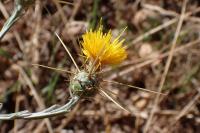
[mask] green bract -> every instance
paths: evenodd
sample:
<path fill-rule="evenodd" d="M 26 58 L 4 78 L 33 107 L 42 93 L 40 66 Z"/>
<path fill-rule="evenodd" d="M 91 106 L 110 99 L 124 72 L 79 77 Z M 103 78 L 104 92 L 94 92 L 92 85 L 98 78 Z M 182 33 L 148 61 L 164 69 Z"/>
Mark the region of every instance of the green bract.
<path fill-rule="evenodd" d="M 89 97 L 95 95 L 97 91 L 99 84 L 99 79 L 98 79 L 96 74 L 90 74 L 85 71 L 80 71 L 82 72 L 77 73 L 73 78 L 70 83 L 70 90 L 72 94 L 72 95 L 76 95 L 84 97 Z"/>

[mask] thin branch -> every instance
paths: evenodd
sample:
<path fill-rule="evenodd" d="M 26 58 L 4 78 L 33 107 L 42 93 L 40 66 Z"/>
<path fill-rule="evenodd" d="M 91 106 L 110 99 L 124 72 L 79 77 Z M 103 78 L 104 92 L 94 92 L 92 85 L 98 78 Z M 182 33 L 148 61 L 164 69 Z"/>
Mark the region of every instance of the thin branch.
<path fill-rule="evenodd" d="M 181 118 L 188 112 L 192 109 L 195 103 L 196 102 L 197 102 L 200 97 L 200 92 L 197 92 L 199 93 L 195 95 L 193 99 L 192 97 L 192 99 L 181 111 L 177 111 L 180 113 L 175 114 L 178 116 L 176 116 L 174 121 L 168 125 L 165 131 L 166 132 L 162 132 L 165 133 L 172 132 L 174 126 L 178 121 L 180 118 Z"/>
<path fill-rule="evenodd" d="M 8 18 L 0 32 L 0 41 L 3 37 L 12 26 L 21 16 L 22 14 L 23 16 L 23 11 L 25 10 L 30 6 L 34 4 L 35 0 L 15 0 L 15 6 L 11 16 Z"/>
<path fill-rule="evenodd" d="M 70 57 L 74 64 L 77 70 L 80 72 L 80 70 L 77 64 L 71 54 L 68 49 L 65 45 L 64 43 L 57 33 L 55 32 L 56 35 L 63 46 Z"/>
<path fill-rule="evenodd" d="M 179 17 L 175 17 L 177 18 L 174 18 L 156 27 L 152 29 L 137 37 L 127 46 L 129 48 L 133 46 L 133 45 L 138 43 L 144 39 L 144 38 L 153 34 L 165 28 L 166 28 L 171 25 L 175 23 L 179 20 Z M 193 11 L 187 13 L 183 16 L 183 20 L 184 20 L 191 16 L 191 15 L 200 11 L 200 7 L 198 8 L 197 8 Z"/>
<path fill-rule="evenodd" d="M 74 3 L 68 2 L 64 0 L 58 0 L 59 3 L 63 4 L 70 5 L 74 6 Z"/>
<path fill-rule="evenodd" d="M 161 93 L 156 91 L 150 90 L 143 88 L 135 86 L 122 83 L 114 81 L 104 80 L 103 81 L 105 82 L 112 83 L 120 85 L 125 86 L 136 89 L 148 92 L 156 94 L 165 95 L 167 94 Z"/>
<path fill-rule="evenodd" d="M 31 64 L 31 65 L 45 68 L 53 70 L 67 73 L 72 74 L 76 74 L 74 72 L 65 70 L 64 69 L 56 68 L 51 67 L 39 64 Z"/>
<path fill-rule="evenodd" d="M 79 100 L 81 98 L 77 96 L 73 96 L 69 101 L 68 103 L 63 106 L 59 107 L 57 106 L 59 105 L 54 105 L 46 109 L 39 112 L 33 113 L 31 113 L 28 111 L 27 110 L 19 112 L 8 114 L 0 114 L 0 120 L 6 120 L 23 119 L 37 119 L 48 118 L 54 116 L 55 116 L 69 112 Z"/>
<path fill-rule="evenodd" d="M 188 0 L 185 0 L 183 4 L 183 5 L 180 18 L 175 34 L 174 38 L 172 42 L 172 46 L 170 50 L 169 56 L 167 60 L 167 62 L 165 66 L 164 72 L 161 78 L 161 80 L 158 90 L 158 92 L 161 92 L 165 82 L 171 63 L 174 53 L 175 48 L 177 43 L 177 40 L 179 36 L 180 32 L 183 22 L 185 14 L 186 7 L 187 3 Z M 154 105 L 150 113 L 149 119 L 148 120 L 145 126 L 144 131 L 146 133 L 149 129 L 149 128 L 151 125 L 152 120 L 156 109 L 157 108 L 160 96 L 160 94 L 157 94 L 155 100 Z"/>
<path fill-rule="evenodd" d="M 118 77 L 119 76 L 123 76 L 127 74 L 128 74 L 136 69 L 138 69 L 142 67 L 146 66 L 158 60 L 160 60 L 168 56 L 169 56 L 170 52 L 171 51 L 167 51 L 167 52 L 160 54 L 160 56 L 151 58 L 140 63 L 135 64 L 131 63 L 127 64 L 131 66 L 127 68 L 126 69 L 121 71 L 117 74 L 113 74 L 106 79 L 114 79 Z M 200 39 L 197 39 L 193 41 L 186 44 L 183 44 L 183 45 L 179 47 L 174 50 L 174 55 L 176 55 L 181 51 L 190 47 L 194 45 L 196 45 L 200 43 Z M 100 73 L 104 73 L 109 72 L 109 70 L 107 71 L 100 72 Z"/>
<path fill-rule="evenodd" d="M 104 95 L 110 100 L 114 103 L 119 107 L 125 111 L 129 113 L 131 113 L 131 111 L 130 111 L 124 107 L 123 108 L 123 104 L 122 106 L 114 97 L 111 96 L 113 95 L 109 95 L 104 89 L 100 88 L 99 89 L 100 93 L 102 93 Z"/>
<path fill-rule="evenodd" d="M 45 105 L 42 99 L 37 92 L 35 88 L 30 79 L 24 70 L 21 66 L 17 65 L 16 67 L 17 67 L 23 77 L 30 89 L 32 94 L 33 94 L 34 97 L 36 101 L 39 106 L 40 109 L 44 109 L 45 107 Z M 53 131 L 50 120 L 47 118 L 46 120 L 45 118 L 45 122 L 47 126 L 47 127 L 50 132 L 51 133 L 52 129 Z M 22 114 L 20 113 L 22 115 L 26 115 L 28 114 L 24 114 L 22 111 Z M 14 117 L 15 119 L 15 114 Z M 26 113 L 28 113 L 27 111 Z M 18 114 L 17 112 L 16 114 Z"/>

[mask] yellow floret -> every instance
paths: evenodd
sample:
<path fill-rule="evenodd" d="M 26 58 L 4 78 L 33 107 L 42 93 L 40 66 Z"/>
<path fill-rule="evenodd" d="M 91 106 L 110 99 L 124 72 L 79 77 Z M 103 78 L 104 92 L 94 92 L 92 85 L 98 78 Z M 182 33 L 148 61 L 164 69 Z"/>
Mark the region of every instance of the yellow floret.
<path fill-rule="evenodd" d="M 121 63 L 127 56 L 127 54 L 124 47 L 122 45 L 124 41 L 124 38 L 123 40 L 119 40 L 120 36 L 119 36 L 115 39 L 112 42 L 112 35 L 110 30 L 108 33 L 103 33 L 103 27 L 101 26 L 95 31 L 89 30 L 83 35 L 82 48 L 83 46 L 82 50 L 86 57 L 91 60 L 95 60 L 99 61 L 97 63 L 101 65 L 113 65 Z"/>

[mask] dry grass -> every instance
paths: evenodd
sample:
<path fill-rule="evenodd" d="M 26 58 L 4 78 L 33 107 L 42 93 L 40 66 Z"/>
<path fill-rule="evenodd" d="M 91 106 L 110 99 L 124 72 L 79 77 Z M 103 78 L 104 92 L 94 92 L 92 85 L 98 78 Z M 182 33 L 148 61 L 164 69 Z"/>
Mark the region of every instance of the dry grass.
<path fill-rule="evenodd" d="M 73 71 L 83 65 L 84 59 L 81 55 L 79 43 L 82 35 L 89 26 L 95 26 L 101 17 L 106 30 L 111 29 L 116 37 L 124 27 L 128 27 L 123 36 L 126 40 L 128 55 L 128 59 L 116 67 L 103 67 L 102 74 L 105 80 L 112 80 L 128 85 L 116 84 L 109 82 L 103 83 L 103 88 L 113 92 L 113 97 L 117 99 L 127 108 L 132 112 L 130 114 L 119 108 L 112 102 L 98 95 L 91 99 L 87 99 L 82 101 L 68 114 L 40 120 L 28 120 L 0 121 L 0 133 L 13 132 L 52 132 L 114 132 L 118 133 L 141 132 L 157 133 L 164 132 L 200 132 L 200 122 L 199 115 L 200 113 L 199 92 L 200 67 L 199 58 L 200 42 L 199 37 L 200 9 L 198 1 L 167 1 L 161 0 L 137 1 L 133 2 L 128 0 L 120 1 L 115 0 L 106 2 L 95 0 L 89 0 L 85 1 L 81 0 L 74 1 L 60 1 L 56 0 L 48 1 L 41 1 L 37 0 L 35 5 L 29 8 L 25 13 L 15 24 L 4 37 L 1 41 L 0 46 L 0 102 L 4 104 L 0 113 L 9 113 L 21 110 L 28 110 L 35 112 L 55 104 L 63 105 L 70 97 L 68 88 L 69 84 L 70 76 L 64 72 L 57 72 L 35 66 L 31 66 L 31 64 L 40 64 L 64 69 L 66 72 Z M 12 0 L 0 1 L 0 27 L 2 27 L 14 7 Z M 58 33 L 77 63 L 76 68 L 57 38 L 54 32 Z M 151 90 L 165 93 L 167 96 L 160 95 L 134 89 L 130 86 L 135 86 Z"/>

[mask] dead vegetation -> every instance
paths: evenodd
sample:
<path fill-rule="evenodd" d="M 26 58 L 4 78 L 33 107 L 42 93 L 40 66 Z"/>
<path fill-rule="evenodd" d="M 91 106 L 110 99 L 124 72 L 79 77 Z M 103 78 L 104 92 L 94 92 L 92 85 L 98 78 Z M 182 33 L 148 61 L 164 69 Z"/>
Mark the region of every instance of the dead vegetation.
<path fill-rule="evenodd" d="M 200 40 L 199 33 L 200 29 L 199 25 L 200 21 L 200 2 L 193 0 L 185 0 L 181 1 L 173 0 L 166 1 L 162 0 L 157 1 L 153 0 L 146 1 L 138 0 L 133 1 L 127 0 L 113 0 L 107 1 L 93 0 L 79 0 L 71 1 L 47 0 L 43 1 L 37 0 L 35 5 L 31 6 L 25 13 L 6 34 L 1 41 L 0 46 L 0 102 L 4 104 L 0 113 L 8 113 L 26 110 L 33 112 L 39 111 L 55 104 L 64 105 L 70 97 L 68 88 L 69 84 L 70 76 L 61 72 L 59 73 L 51 70 L 33 66 L 30 64 L 41 64 L 66 70 L 73 71 L 75 67 L 57 38 L 54 33 L 57 32 L 61 37 L 69 49 L 76 62 L 81 66 L 84 59 L 81 55 L 80 47 L 81 35 L 90 27 L 95 28 L 101 18 L 106 30 L 111 29 L 114 36 L 117 36 L 127 25 L 127 29 L 122 36 L 126 40 L 125 45 L 127 45 L 128 57 L 123 63 L 117 66 L 103 68 L 102 73 L 105 80 L 112 80 L 124 83 L 125 85 L 106 83 L 102 86 L 114 92 L 117 99 L 133 113 L 131 114 L 118 108 L 114 103 L 98 95 L 91 99 L 87 99 L 80 102 L 70 113 L 46 119 L 36 120 L 26 120 L 0 121 L 0 133 L 15 132 L 64 132 L 86 132 L 129 133 L 133 132 L 166 133 L 176 132 L 195 133 L 200 132 L 200 81 L 200 65 L 199 61 L 200 57 Z M 13 1 L 9 0 L 4 0 L 0 2 L 0 27 L 2 27 L 9 15 L 13 9 Z M 164 96 L 134 89 L 127 85 L 132 85 L 150 90 L 161 92 L 168 95 Z"/>

